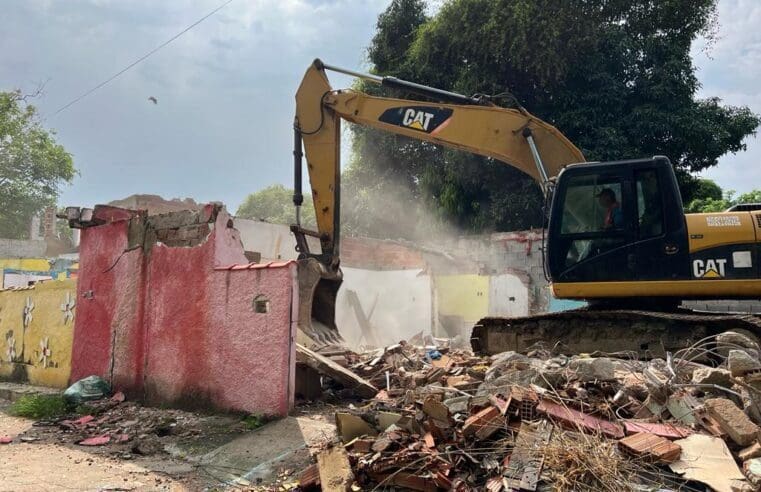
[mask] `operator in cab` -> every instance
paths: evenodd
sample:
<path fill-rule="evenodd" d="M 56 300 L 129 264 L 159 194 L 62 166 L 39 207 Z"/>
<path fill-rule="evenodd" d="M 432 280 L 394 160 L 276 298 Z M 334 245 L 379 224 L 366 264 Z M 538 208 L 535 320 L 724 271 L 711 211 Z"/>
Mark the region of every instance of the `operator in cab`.
<path fill-rule="evenodd" d="M 616 198 L 615 192 L 610 188 L 604 188 L 596 195 L 600 205 L 606 211 L 602 227 L 603 230 L 617 229 L 623 227 L 623 216 L 620 205 Z"/>

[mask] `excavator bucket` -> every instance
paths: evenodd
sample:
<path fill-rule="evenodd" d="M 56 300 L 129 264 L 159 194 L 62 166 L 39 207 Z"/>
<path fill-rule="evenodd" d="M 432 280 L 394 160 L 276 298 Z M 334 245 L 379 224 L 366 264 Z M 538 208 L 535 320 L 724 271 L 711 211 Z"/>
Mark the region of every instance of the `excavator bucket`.
<path fill-rule="evenodd" d="M 340 270 L 331 271 L 314 258 L 298 260 L 299 300 L 298 343 L 313 349 L 319 349 L 331 346 L 344 346 L 345 342 L 339 333 L 335 321 L 335 311 L 337 294 L 342 281 L 342 274 Z"/>

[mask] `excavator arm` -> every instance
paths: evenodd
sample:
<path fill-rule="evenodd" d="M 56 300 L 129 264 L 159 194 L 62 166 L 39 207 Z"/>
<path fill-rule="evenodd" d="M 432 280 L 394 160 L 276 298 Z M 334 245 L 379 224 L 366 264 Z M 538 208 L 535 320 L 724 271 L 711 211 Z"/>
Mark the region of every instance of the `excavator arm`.
<path fill-rule="evenodd" d="M 557 129 L 522 109 L 508 109 L 495 106 L 485 98 L 470 97 L 388 77 L 379 77 L 331 67 L 316 60 L 307 70 L 296 95 L 295 144 L 295 187 L 294 202 L 298 209 L 303 199 L 301 192 L 301 149 L 303 141 L 316 215 L 317 232 L 303 230 L 298 223 L 294 228 L 302 254 L 316 257 L 327 266 L 337 269 L 339 254 L 340 216 L 340 119 L 354 123 L 492 158 L 512 166 L 534 178 L 544 189 L 551 179 L 566 165 L 585 161 L 582 153 Z M 334 90 L 328 81 L 326 69 L 342 72 L 384 85 L 418 93 L 427 98 L 445 102 L 429 102 L 378 97 L 354 90 Z M 322 255 L 310 255 L 303 234 L 320 237 Z"/>
<path fill-rule="evenodd" d="M 341 119 L 369 127 L 490 157 L 515 167 L 537 180 L 546 193 L 551 179 L 566 165 L 585 161 L 582 153 L 554 127 L 533 116 L 523 109 L 507 109 L 495 106 L 486 97 L 470 97 L 393 78 L 363 74 L 328 66 L 316 59 L 306 72 L 296 95 L 296 114 L 294 126 L 294 203 L 296 207 L 296 223 L 290 227 L 296 238 L 299 255 L 299 327 L 301 342 L 315 347 L 343 343 L 335 323 L 335 302 L 342 280 L 339 251 L 340 231 L 340 153 Z M 334 90 L 328 81 L 326 70 L 336 71 L 386 86 L 418 94 L 433 102 L 376 97 L 356 90 Z M 318 231 L 305 230 L 301 225 L 300 210 L 304 198 L 302 192 L 302 147 L 306 156 Z M 310 252 L 307 236 L 319 238 L 321 253 Z"/>

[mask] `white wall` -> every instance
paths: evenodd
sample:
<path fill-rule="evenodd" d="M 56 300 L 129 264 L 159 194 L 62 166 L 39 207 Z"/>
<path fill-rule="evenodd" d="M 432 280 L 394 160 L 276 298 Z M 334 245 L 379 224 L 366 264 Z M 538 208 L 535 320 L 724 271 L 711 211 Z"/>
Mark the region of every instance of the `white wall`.
<path fill-rule="evenodd" d="M 7 272 L 3 274 L 2 281 L 0 284 L 0 289 L 6 289 L 14 287 L 27 287 L 31 281 L 32 282 L 43 280 L 48 280 L 52 279 L 52 275 L 37 275 L 29 273 L 13 273 Z"/>
<path fill-rule="evenodd" d="M 239 231 L 241 240 L 246 251 L 260 252 L 262 261 L 298 259 L 298 254 L 295 250 L 295 239 L 288 226 L 247 219 L 234 218 L 234 227 Z M 310 237 L 308 239 L 310 247 L 314 252 L 319 252 L 319 240 Z"/>
<path fill-rule="evenodd" d="M 489 307 L 489 316 L 507 316 L 511 317 L 526 316 L 529 314 L 529 294 L 527 286 L 521 280 L 518 276 L 510 274 L 504 274 L 500 275 L 495 275 L 490 277 Z"/>
<path fill-rule="evenodd" d="M 377 271 L 343 267 L 344 281 L 339 292 L 336 307 L 336 321 L 340 332 L 350 347 L 356 349 L 370 341 L 364 340 L 354 310 L 350 304 L 348 291 L 355 291 L 359 301 L 373 328 L 373 333 L 379 345 L 384 346 L 397 343 L 402 340 L 407 340 L 421 331 L 425 334 L 431 334 L 431 279 L 427 274 L 420 275 L 423 270 L 409 270 Z"/>

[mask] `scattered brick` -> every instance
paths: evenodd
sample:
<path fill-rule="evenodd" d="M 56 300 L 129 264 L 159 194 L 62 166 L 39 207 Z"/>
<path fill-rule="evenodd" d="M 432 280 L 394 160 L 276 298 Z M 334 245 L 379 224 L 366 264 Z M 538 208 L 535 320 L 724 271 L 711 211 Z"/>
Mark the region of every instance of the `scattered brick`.
<path fill-rule="evenodd" d="M 490 406 L 467 418 L 462 428 L 463 434 L 467 436 L 473 435 L 485 428 L 488 429 L 478 436 L 482 440 L 500 427 L 498 425 L 495 429 L 493 423 L 502 416 L 498 408 Z"/>
<path fill-rule="evenodd" d="M 313 464 L 303 470 L 299 478 L 299 488 L 302 490 L 307 490 L 312 488 L 316 488 L 320 485 L 320 481 L 319 470 L 317 464 Z"/>
<path fill-rule="evenodd" d="M 580 427 L 592 432 L 598 432 L 610 438 L 619 439 L 624 437 L 624 429 L 618 424 L 595 417 L 570 408 L 565 407 L 547 400 L 542 400 L 537 407 L 537 411 L 559 421 L 567 426 Z"/>
<path fill-rule="evenodd" d="M 665 438 L 653 434 L 641 432 L 624 438 L 618 441 L 618 445 L 621 450 L 631 455 L 650 461 L 657 462 L 670 463 L 677 460 L 681 453 L 681 447 Z"/>
<path fill-rule="evenodd" d="M 669 439 L 682 439 L 687 437 L 693 433 L 689 428 L 668 424 L 645 422 L 625 421 L 624 426 L 626 434 L 629 435 L 640 433 L 648 433 Z"/>

